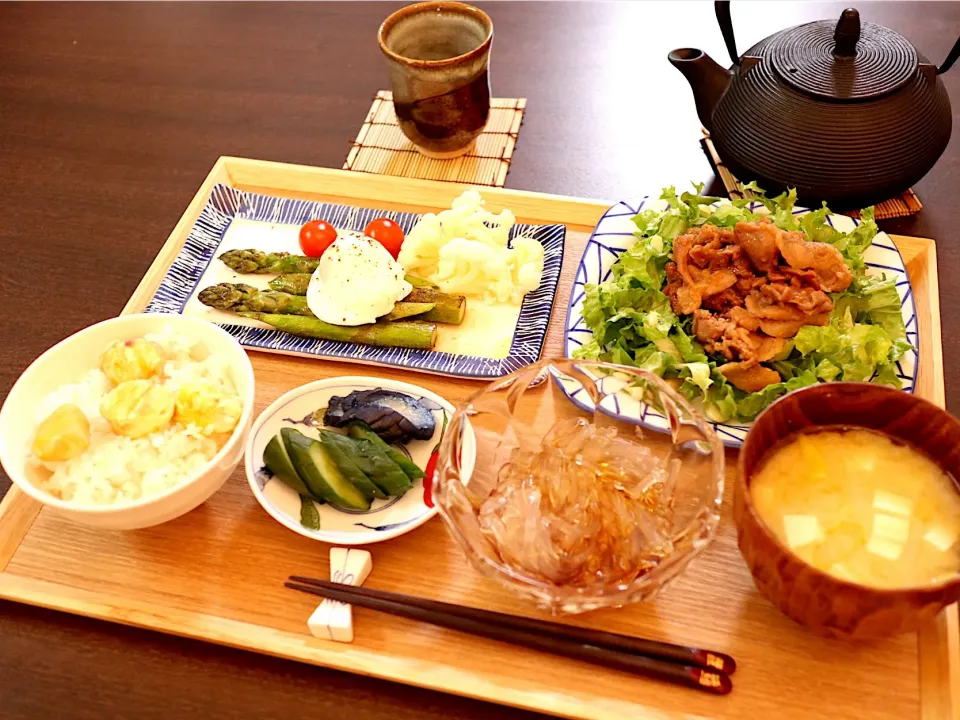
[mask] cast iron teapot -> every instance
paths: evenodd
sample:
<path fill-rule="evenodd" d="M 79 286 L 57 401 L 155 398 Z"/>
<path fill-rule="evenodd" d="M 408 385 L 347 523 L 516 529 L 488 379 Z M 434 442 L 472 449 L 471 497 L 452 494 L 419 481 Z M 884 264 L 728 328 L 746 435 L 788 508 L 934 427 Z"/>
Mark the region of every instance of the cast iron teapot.
<path fill-rule="evenodd" d="M 754 180 L 769 193 L 796 186 L 800 200 L 810 207 L 825 199 L 834 210 L 858 208 L 886 200 L 911 187 L 932 168 L 949 142 L 953 123 L 948 95 L 939 75 L 949 70 L 960 54 L 959 38 L 941 67 L 935 67 L 902 36 L 885 27 L 861 21 L 857 9 L 844 10 L 838 22 L 817 21 L 784 30 L 756 44 L 741 58 L 737 54 L 728 2 L 715 2 L 716 14 L 733 66 L 727 71 L 699 49 L 679 49 L 669 53 L 669 61 L 682 72 L 691 85 L 700 121 L 710 133 L 720 157 L 741 181 Z"/>

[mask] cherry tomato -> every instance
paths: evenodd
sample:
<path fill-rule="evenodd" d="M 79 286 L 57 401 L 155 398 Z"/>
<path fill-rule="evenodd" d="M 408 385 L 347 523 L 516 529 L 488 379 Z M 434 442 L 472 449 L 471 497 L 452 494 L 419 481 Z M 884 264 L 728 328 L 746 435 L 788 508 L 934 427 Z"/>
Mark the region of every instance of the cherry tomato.
<path fill-rule="evenodd" d="M 337 232 L 335 228 L 324 220 L 311 220 L 301 227 L 299 235 L 299 242 L 302 252 L 309 257 L 320 257 L 337 238 Z"/>
<path fill-rule="evenodd" d="M 378 218 L 371 221 L 366 227 L 364 231 L 365 235 L 381 243 L 395 259 L 398 257 L 404 238 L 404 234 L 400 226 L 393 221 L 387 218 Z"/>

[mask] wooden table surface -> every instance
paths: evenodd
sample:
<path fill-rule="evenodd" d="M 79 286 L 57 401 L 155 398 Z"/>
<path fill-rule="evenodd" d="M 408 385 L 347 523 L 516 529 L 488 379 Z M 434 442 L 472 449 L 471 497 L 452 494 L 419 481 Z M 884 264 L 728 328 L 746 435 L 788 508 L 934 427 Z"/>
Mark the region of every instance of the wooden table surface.
<path fill-rule="evenodd" d="M 0 326 L 0 392 L 4 396 L 20 373 L 48 346 L 83 327 L 118 313 L 215 160 L 223 154 L 339 168 L 377 90 L 388 86 L 375 38 L 376 27 L 397 3 L 0 4 L 0 295 L 5 318 Z M 710 3 L 487 3 L 496 28 L 491 71 L 494 95 L 530 99 L 508 187 L 612 200 L 695 181 L 715 182 L 699 144 L 699 127 L 688 86 L 664 57 L 673 47 L 700 47 L 724 63 L 725 53 Z M 8 603 L 0 602 L 0 717 L 13 718 L 352 718 L 521 718 L 532 714 Z M 960 368 L 949 359 L 960 356 L 960 228 L 956 193 L 960 186 L 960 138 L 955 138 L 940 162 L 916 188 L 925 208 L 919 216 L 882 223 L 886 231 L 935 238 L 938 246 L 948 407 L 960 411 Z M 960 31 L 960 3 L 889 2 L 859 4 L 862 18 L 899 30 L 934 62 L 941 63 Z M 838 17 L 844 3 L 734 3 L 733 15 L 740 51 L 778 29 L 810 20 Z M 956 107 L 960 107 L 960 68 L 943 77 Z M 10 483 L 0 472 L 0 496 Z"/>

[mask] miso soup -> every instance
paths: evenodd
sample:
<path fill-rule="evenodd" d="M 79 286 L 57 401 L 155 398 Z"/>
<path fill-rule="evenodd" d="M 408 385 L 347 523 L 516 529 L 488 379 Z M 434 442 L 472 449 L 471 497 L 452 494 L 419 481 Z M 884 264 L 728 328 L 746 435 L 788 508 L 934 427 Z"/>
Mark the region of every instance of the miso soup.
<path fill-rule="evenodd" d="M 808 564 L 839 579 L 881 588 L 917 587 L 945 581 L 960 573 L 960 495 L 951 477 L 923 453 L 870 430 L 836 428 L 798 435 L 773 449 L 751 481 L 750 490 L 756 511 L 778 539 Z"/>

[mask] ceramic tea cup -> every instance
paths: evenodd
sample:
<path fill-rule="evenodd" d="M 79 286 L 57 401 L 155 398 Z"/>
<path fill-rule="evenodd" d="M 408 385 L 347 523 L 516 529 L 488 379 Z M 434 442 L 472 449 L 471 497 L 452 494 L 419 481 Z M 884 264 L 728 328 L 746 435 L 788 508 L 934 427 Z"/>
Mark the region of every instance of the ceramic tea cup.
<path fill-rule="evenodd" d="M 401 129 L 421 153 L 432 158 L 451 158 L 465 154 L 472 148 L 487 123 L 490 107 L 488 64 L 494 29 L 489 16 L 477 8 L 458 2 L 432 1 L 407 6 L 390 15 L 378 29 L 378 42 L 388 64 L 396 115 Z"/>

